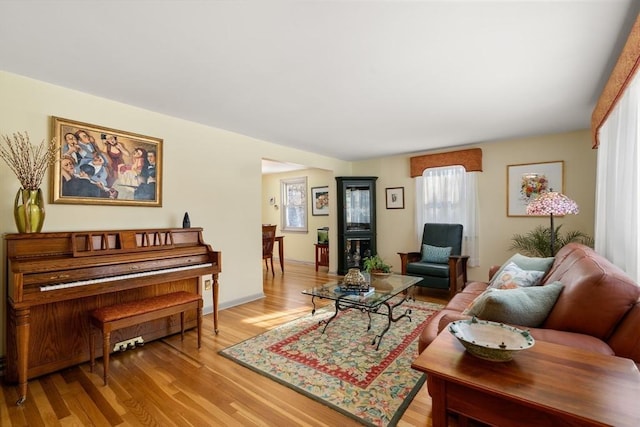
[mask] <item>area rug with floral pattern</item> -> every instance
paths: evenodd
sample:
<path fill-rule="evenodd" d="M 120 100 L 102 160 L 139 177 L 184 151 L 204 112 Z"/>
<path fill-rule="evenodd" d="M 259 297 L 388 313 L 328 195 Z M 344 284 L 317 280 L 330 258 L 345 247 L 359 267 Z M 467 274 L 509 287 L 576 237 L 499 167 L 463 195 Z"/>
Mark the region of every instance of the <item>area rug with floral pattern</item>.
<path fill-rule="evenodd" d="M 410 309 L 410 315 L 392 323 L 390 328 L 383 338 L 378 349 L 372 344 L 374 337 L 385 329 L 387 322 L 387 315 L 371 314 L 371 328 L 367 314 L 355 309 L 340 311 L 322 334 L 323 326 L 319 322 L 332 316 L 335 311 L 332 305 L 318 310 L 314 315 L 307 315 L 223 350 L 221 354 L 245 366 L 331 407 L 367 425 L 376 426 L 395 426 L 425 380 L 424 374 L 412 369 L 411 364 L 418 354 L 417 338 L 429 318 L 441 309 L 441 305 L 420 301 L 406 301 L 393 311 L 396 317 Z"/>

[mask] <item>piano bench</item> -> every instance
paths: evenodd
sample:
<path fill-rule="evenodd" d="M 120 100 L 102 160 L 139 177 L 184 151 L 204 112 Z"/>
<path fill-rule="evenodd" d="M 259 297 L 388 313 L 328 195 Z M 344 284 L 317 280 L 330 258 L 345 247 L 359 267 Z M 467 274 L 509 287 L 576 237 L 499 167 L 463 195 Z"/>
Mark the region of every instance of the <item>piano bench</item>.
<path fill-rule="evenodd" d="M 111 331 L 166 317 L 179 313 L 181 324 L 181 336 L 184 340 L 184 314 L 186 310 L 197 309 L 197 346 L 201 348 L 201 330 L 203 301 L 201 295 L 184 291 L 167 294 L 100 308 L 93 310 L 90 314 L 91 325 L 102 331 L 103 343 L 104 385 L 107 385 L 108 379 Z M 90 335 L 90 363 L 92 373 L 95 365 L 95 340 L 96 330 L 92 328 Z"/>

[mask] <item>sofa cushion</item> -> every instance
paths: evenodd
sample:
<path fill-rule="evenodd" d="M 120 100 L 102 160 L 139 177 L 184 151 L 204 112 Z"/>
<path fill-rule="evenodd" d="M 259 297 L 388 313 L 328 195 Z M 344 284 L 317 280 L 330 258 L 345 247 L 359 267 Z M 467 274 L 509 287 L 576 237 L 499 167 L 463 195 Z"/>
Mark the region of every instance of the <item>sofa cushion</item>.
<path fill-rule="evenodd" d="M 487 289 L 489 283 L 485 282 L 473 281 L 467 283 L 461 292 L 470 292 L 474 293 L 479 294 L 483 292 Z"/>
<path fill-rule="evenodd" d="M 449 309 L 456 310 L 462 312 L 470 306 L 473 302 L 482 292 L 466 292 L 462 291 L 455 295 L 448 303 L 446 307 Z"/>
<path fill-rule="evenodd" d="M 448 263 L 449 257 L 452 251 L 452 247 L 441 247 L 424 244 L 422 246 L 422 255 L 421 262 L 432 263 Z"/>
<path fill-rule="evenodd" d="M 640 287 L 619 268 L 588 247 L 573 243 L 565 246 L 558 252 L 555 263 L 544 282 L 562 281 L 564 289 L 543 325 L 546 328 L 586 334 L 607 341 L 620 321 L 640 297 Z"/>
<path fill-rule="evenodd" d="M 513 263 L 521 269 L 531 271 L 539 271 L 543 272 L 543 276 L 551 267 L 554 261 L 553 257 L 542 258 L 536 257 L 528 257 L 517 253 L 507 260 L 492 277 L 490 284 L 490 286 L 493 285 L 497 278 L 501 276 L 502 271 L 510 264 Z"/>
<path fill-rule="evenodd" d="M 510 289 L 520 287 L 526 287 L 539 285 L 545 272 L 534 270 L 524 270 L 517 266 L 514 262 L 511 262 L 503 268 L 500 273 L 495 276 L 489 288 L 502 289 Z"/>
<path fill-rule="evenodd" d="M 471 306 L 462 313 L 468 315 L 475 316 L 481 319 L 529 327 L 535 327 L 542 324 L 551 310 L 563 288 L 561 283 L 557 282 L 545 286 L 541 286 L 510 289 L 489 289 L 474 300 Z"/>

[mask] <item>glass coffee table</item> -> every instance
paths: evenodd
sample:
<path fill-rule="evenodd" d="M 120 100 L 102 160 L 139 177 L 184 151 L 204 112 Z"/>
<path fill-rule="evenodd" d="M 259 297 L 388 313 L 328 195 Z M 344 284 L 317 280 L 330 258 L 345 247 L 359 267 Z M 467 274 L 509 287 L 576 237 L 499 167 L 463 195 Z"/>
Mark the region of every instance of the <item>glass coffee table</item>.
<path fill-rule="evenodd" d="M 398 316 L 394 317 L 394 310 L 407 300 L 412 298 L 410 288 L 422 280 L 421 276 L 417 277 L 394 274 L 387 276 L 370 276 L 364 273 L 370 287 L 374 288 L 372 293 L 366 295 L 352 294 L 340 290 L 341 281 L 333 281 L 320 286 L 302 291 L 303 294 L 311 295 L 313 307 L 312 314 L 315 314 L 316 308 L 315 298 L 335 301 L 335 312 L 329 319 L 321 320 L 319 324 L 324 324 L 323 333 L 340 311 L 354 309 L 366 312 L 369 317 L 368 331 L 371 327 L 371 313 L 387 316 L 387 324 L 383 331 L 374 337 L 371 345 L 376 345 L 377 350 L 383 337 L 389 329 L 392 322 L 396 322 L 406 316 L 410 322 L 411 309 L 407 309 Z M 401 301 L 395 301 L 391 305 L 390 299 L 402 293 Z"/>

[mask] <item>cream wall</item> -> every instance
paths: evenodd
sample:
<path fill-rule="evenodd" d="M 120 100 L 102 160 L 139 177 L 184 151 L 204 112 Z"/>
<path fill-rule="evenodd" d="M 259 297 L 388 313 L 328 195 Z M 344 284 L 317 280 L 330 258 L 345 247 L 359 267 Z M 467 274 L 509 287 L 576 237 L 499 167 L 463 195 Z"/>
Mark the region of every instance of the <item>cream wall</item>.
<path fill-rule="evenodd" d="M 315 228 L 330 225 L 330 247 L 335 245 L 337 235 L 335 177 L 355 175 L 378 176 L 377 197 L 378 252 L 399 271 L 400 267 L 396 252 L 418 249 L 414 240 L 413 181 L 409 176 L 409 155 L 397 156 L 350 163 L 228 132 L 0 71 L 0 135 L 28 130 L 34 143 L 50 136 L 50 116 L 56 116 L 164 139 L 163 208 L 67 205 L 47 204 L 44 231 L 91 230 L 158 227 L 181 227 L 183 213 L 188 210 L 193 226 L 203 227 L 205 240 L 223 254 L 220 295 L 221 308 L 262 297 L 263 264 L 246 261 L 261 259 L 260 223 L 280 223 L 279 215 L 268 204 L 268 196 L 275 195 L 279 203 L 279 179 L 283 176 L 261 176 L 262 158 L 307 165 L 308 187 L 329 185 L 330 194 L 330 215 L 326 217 L 309 216 L 309 231 L 306 235 L 286 233 L 285 259 L 314 262 Z M 593 235 L 596 152 L 591 149 L 588 130 L 570 133 L 515 140 L 477 144 L 483 151 L 483 169 L 479 181 L 480 203 L 480 267 L 470 269 L 471 279 L 484 279 L 489 265 L 502 263 L 509 254 L 510 237 L 517 232 L 525 232 L 540 224 L 549 224 L 546 218 L 510 218 L 506 216 L 506 165 L 513 164 L 565 160 L 565 193 L 579 203 L 581 214 L 558 219 L 565 230 L 578 229 Z M 13 202 L 19 183 L 7 166 L 0 161 L 0 233 L 14 233 Z M 385 187 L 405 187 L 405 209 L 385 210 Z M 4 265 L 0 293 L 0 318 L 5 319 L 6 289 Z M 330 271 L 336 271 L 337 257 L 332 249 Z M 206 312 L 211 311 L 210 296 L 205 293 Z M 47 176 L 43 186 L 47 195 L 49 182 Z M 4 354 L 4 334 L 0 346 L 0 354 Z M 301 176 L 301 172 L 293 172 L 289 176 Z M 2 246 L 0 256 L 5 259 Z"/>
<path fill-rule="evenodd" d="M 449 151 L 465 148 L 481 148 L 483 153 L 483 172 L 479 174 L 480 267 L 469 268 L 469 278 L 476 280 L 486 280 L 489 266 L 502 263 L 512 253 L 508 249 L 511 243 L 510 237 L 517 233 L 525 233 L 540 224 L 549 226 L 549 217 L 506 217 L 506 165 L 564 160 L 564 192 L 579 204 L 580 214 L 555 219 L 555 225 L 563 224 L 562 231 L 579 230 L 593 236 L 595 200 L 596 150 L 591 149 L 590 133 L 586 130 L 575 132 L 479 144 L 454 148 Z M 418 250 L 419 246 L 414 235 L 414 211 L 415 193 L 413 179 L 409 177 L 409 157 L 430 153 L 424 152 L 411 155 L 382 158 L 353 163 L 353 175 L 377 175 L 377 209 L 378 253 L 393 266 L 394 271 L 401 270 L 397 252 Z M 405 187 L 405 209 L 387 210 L 385 206 L 385 191 L 386 187 Z"/>
<path fill-rule="evenodd" d="M 50 138 L 50 115 L 155 137 L 163 138 L 163 206 L 159 208 L 47 204 L 44 231 L 94 230 L 160 227 L 181 227 L 184 211 L 189 212 L 192 226 L 203 227 L 205 240 L 216 250 L 222 251 L 222 273 L 220 277 L 220 304 L 222 308 L 263 296 L 262 284 L 260 225 L 262 221 L 262 187 L 261 158 L 268 158 L 307 165 L 314 168 L 350 173 L 349 163 L 311 153 L 293 149 L 138 108 L 113 101 L 0 71 L 0 135 L 28 131 L 33 143 Z M 13 218 L 13 202 L 19 183 L 4 161 L 0 164 L 0 233 L 17 233 Z M 0 301 L 0 318 L 5 319 L 6 293 L 5 275 L 3 262 Z M 205 312 L 211 312 L 211 297 L 205 293 Z M 49 180 L 46 176 L 43 188 L 49 197 Z M 0 354 L 4 354 L 4 325 L 0 348 Z M 0 256 L 4 259 L 3 247 Z"/>
<path fill-rule="evenodd" d="M 315 264 L 315 247 L 313 243 L 317 243 L 317 229 L 326 226 L 330 227 L 330 233 L 336 233 L 335 194 L 335 179 L 332 171 L 316 169 L 306 169 L 285 173 L 263 175 L 262 183 L 263 195 L 262 206 L 262 223 L 277 224 L 277 235 L 284 235 L 284 259 L 289 260 Z M 307 220 L 308 232 L 282 232 L 280 180 L 297 177 L 307 177 L 308 196 L 308 215 Z M 329 186 L 330 201 L 329 206 L 330 212 L 329 216 L 312 216 L 311 188 Z M 269 197 L 275 197 L 278 209 L 269 204 Z M 334 255 L 330 246 L 330 256 Z M 336 239 L 330 237 L 330 243 Z M 331 266 L 337 265 L 330 261 Z M 275 267 L 277 273 L 280 267 Z"/>

